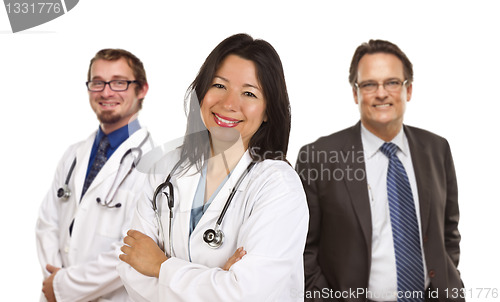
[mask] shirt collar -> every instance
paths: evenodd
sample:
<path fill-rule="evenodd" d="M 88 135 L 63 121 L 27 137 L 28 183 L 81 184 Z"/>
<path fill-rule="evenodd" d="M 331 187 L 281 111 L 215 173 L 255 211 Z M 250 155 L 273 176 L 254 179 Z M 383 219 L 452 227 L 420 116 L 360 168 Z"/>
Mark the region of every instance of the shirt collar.
<path fill-rule="evenodd" d="M 365 156 L 368 159 L 374 156 L 378 152 L 380 148 L 385 142 L 385 141 L 381 139 L 367 129 L 361 123 L 361 135 L 363 144 L 363 148 Z M 402 126 L 400 132 L 390 141 L 398 146 L 399 150 L 406 156 L 410 155 L 409 154 L 408 149 L 408 145 L 404 143 L 406 137 Z"/>
<path fill-rule="evenodd" d="M 139 121 L 136 119 L 128 124 L 112 132 L 107 135 L 109 140 L 110 146 L 112 149 L 116 149 L 119 146 L 134 133 L 141 128 Z M 100 142 L 100 141 L 106 134 L 102 131 L 101 127 L 99 127 L 96 138 L 96 142 Z"/>

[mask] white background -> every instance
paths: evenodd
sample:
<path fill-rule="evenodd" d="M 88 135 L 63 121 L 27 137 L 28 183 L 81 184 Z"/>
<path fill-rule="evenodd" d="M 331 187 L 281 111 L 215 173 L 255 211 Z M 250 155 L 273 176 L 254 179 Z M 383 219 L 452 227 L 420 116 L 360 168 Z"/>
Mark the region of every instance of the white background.
<path fill-rule="evenodd" d="M 289 159 L 294 165 L 299 146 L 357 123 L 359 116 L 347 78 L 350 61 L 356 46 L 372 38 L 387 39 L 399 45 L 413 63 L 415 76 L 412 100 L 407 108 L 405 122 L 434 132 L 448 138 L 453 152 L 459 185 L 461 214 L 460 229 L 462 236 L 460 270 L 472 301 L 500 301 L 479 293 L 478 288 L 500 288 L 499 265 L 499 187 L 498 112 L 500 108 L 499 47 L 499 5 L 494 1 L 383 1 L 180 1 L 82 0 L 74 9 L 56 20 L 20 33 L 12 34 L 5 10 L 0 8 L 0 88 L 1 104 L 0 193 L 0 256 L 3 279 L 1 293 L 16 301 L 36 301 L 40 293 L 42 278 L 36 254 L 34 229 L 39 205 L 49 186 L 57 163 L 67 146 L 88 136 L 99 125 L 89 105 L 85 85 L 89 60 L 99 50 L 107 47 L 128 49 L 144 61 L 151 88 L 140 116 L 141 123 L 149 128 L 157 143 L 163 143 L 183 135 L 185 127 L 183 101 L 186 90 L 209 52 L 223 39 L 235 33 L 245 32 L 268 41 L 276 48 L 283 62 L 292 108 L 292 129 L 289 148 Z"/>

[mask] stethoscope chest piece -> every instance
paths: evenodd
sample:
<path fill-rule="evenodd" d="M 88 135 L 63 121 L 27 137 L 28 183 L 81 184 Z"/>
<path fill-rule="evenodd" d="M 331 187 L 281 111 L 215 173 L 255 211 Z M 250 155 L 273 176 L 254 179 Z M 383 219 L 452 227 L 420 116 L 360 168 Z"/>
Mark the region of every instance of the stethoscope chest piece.
<path fill-rule="evenodd" d="M 170 215 L 169 240 L 170 244 L 170 255 L 172 255 L 172 238 L 171 234 L 172 230 L 174 199 L 173 193 L 174 193 L 172 181 L 171 180 L 172 176 L 176 170 L 181 164 L 183 161 L 182 159 L 177 162 L 164 182 L 159 185 L 155 190 L 151 201 L 153 210 L 154 210 L 158 225 L 160 229 L 160 233 L 163 238 L 163 242 L 166 242 L 164 235 L 160 216 L 160 212 L 157 206 L 157 198 L 164 189 L 168 187 L 169 192 L 163 192 L 167 198 Z M 248 166 L 244 172 L 239 178 L 232 190 L 218 218 L 214 229 L 209 229 L 204 232 L 203 237 L 204 242 L 211 248 L 216 249 L 222 246 L 224 239 L 224 235 L 220 228 L 225 214 L 229 207 L 233 198 L 237 191 L 237 189 L 242 181 L 256 163 L 254 160 Z"/>
<path fill-rule="evenodd" d="M 71 192 L 67 184 L 64 184 L 63 187 L 59 188 L 57 192 L 57 197 L 65 201 L 67 201 L 71 195 Z"/>
<path fill-rule="evenodd" d="M 221 230 L 207 229 L 203 235 L 203 240 L 207 243 L 209 247 L 216 249 L 220 247 L 223 244 L 224 236 L 223 232 Z"/>

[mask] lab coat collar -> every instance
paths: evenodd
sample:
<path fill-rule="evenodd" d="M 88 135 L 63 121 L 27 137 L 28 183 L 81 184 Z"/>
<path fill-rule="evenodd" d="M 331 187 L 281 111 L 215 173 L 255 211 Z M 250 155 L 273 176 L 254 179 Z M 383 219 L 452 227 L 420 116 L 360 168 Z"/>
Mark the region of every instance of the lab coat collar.
<path fill-rule="evenodd" d="M 180 211 L 191 211 L 192 203 L 197 185 L 202 172 L 194 165 L 189 168 L 189 170 L 180 177 L 172 179 L 173 185 L 177 184 L 180 195 L 176 196 L 182 196 L 182 200 L 186 202 L 179 203 Z M 226 200 L 227 197 L 239 178 L 246 169 L 252 160 L 248 150 L 247 150 L 231 173 L 230 176 L 210 205 L 209 209 L 216 204 L 221 203 L 219 201 L 224 195 Z M 236 190 L 241 191 L 245 186 L 245 179 Z M 220 210 L 225 205 L 225 201 L 220 205 Z"/>
<path fill-rule="evenodd" d="M 143 128 L 131 135 L 128 139 L 124 141 L 107 161 L 97 175 L 93 181 L 85 194 L 89 194 L 101 184 L 106 178 L 110 177 L 115 178 L 113 174 L 117 173 L 120 166 L 120 162 L 124 154 L 131 148 L 138 147 L 141 142 L 145 139 L 148 133 L 147 129 Z M 123 166 L 121 170 L 124 174 L 128 171 L 132 164 L 133 156 L 127 156 L 124 161 L 121 165 Z M 108 193 L 112 188 L 107 188 L 103 190 L 103 194 L 107 194 L 99 197 L 102 199 L 106 198 Z M 117 181 L 120 182 L 124 175 L 123 175 L 119 175 Z M 88 158 L 87 161 L 88 164 Z M 81 195 L 81 189 L 80 192 Z"/>
<path fill-rule="evenodd" d="M 178 191 L 176 195 L 175 206 L 179 206 L 179 212 L 184 214 L 178 215 L 176 219 L 182 219 L 181 225 L 182 231 L 182 249 L 189 246 L 188 242 L 190 229 L 190 213 L 196 188 L 201 174 L 194 165 L 185 174 L 173 181 L 174 187 L 178 187 Z M 192 237 L 195 232 L 205 231 L 207 225 L 215 226 L 215 222 L 219 217 L 231 191 L 252 160 L 248 150 L 247 150 L 231 173 L 230 176 L 201 218 L 193 232 Z M 236 191 L 244 191 L 252 175 L 247 175 Z M 176 246 L 175 251 L 178 256 L 180 246 Z M 235 200 L 230 204 L 234 204 Z M 236 199 L 238 194 L 234 197 Z"/>
<path fill-rule="evenodd" d="M 247 149 L 242 157 L 234 169 L 231 173 L 229 178 L 219 191 L 198 223 L 202 228 L 205 223 L 211 224 L 213 220 L 218 218 L 224 207 L 231 192 L 238 181 L 238 180 L 243 174 L 252 160 Z M 237 189 L 238 192 L 244 191 L 250 178 L 249 173 L 240 184 Z M 231 205 L 236 201 L 233 198 Z M 192 199 L 190 203 L 190 209 L 192 204 Z M 234 196 L 237 198 L 238 193 Z"/>

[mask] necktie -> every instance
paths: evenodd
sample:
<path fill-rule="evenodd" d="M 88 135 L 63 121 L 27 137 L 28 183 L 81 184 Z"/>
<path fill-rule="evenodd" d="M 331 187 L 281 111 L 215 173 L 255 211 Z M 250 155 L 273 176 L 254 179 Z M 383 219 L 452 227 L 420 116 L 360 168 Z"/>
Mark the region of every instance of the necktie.
<path fill-rule="evenodd" d="M 389 163 L 387 175 L 387 191 L 389 203 L 390 215 L 395 253 L 397 274 L 398 302 L 420 301 L 424 301 L 423 297 L 425 284 L 422 255 L 418 225 L 413 197 L 409 181 L 404 167 L 396 154 L 398 147 L 392 143 L 384 143 L 380 149 L 389 159 Z"/>
<path fill-rule="evenodd" d="M 85 180 L 82 192 L 82 197 L 86 192 L 95 178 L 98 173 L 105 164 L 107 160 L 106 152 L 110 145 L 108 137 L 104 136 L 99 143 L 97 151 L 96 156 L 89 172 Z"/>
<path fill-rule="evenodd" d="M 107 160 L 106 152 L 110 145 L 108 137 L 104 136 L 99 143 L 98 148 L 95 159 L 87 176 L 85 180 L 81 196 L 83 197 L 89 187 L 96 176 Z M 70 225 L 69 230 L 70 236 L 72 235 L 72 231 L 74 223 L 74 218 Z"/>

